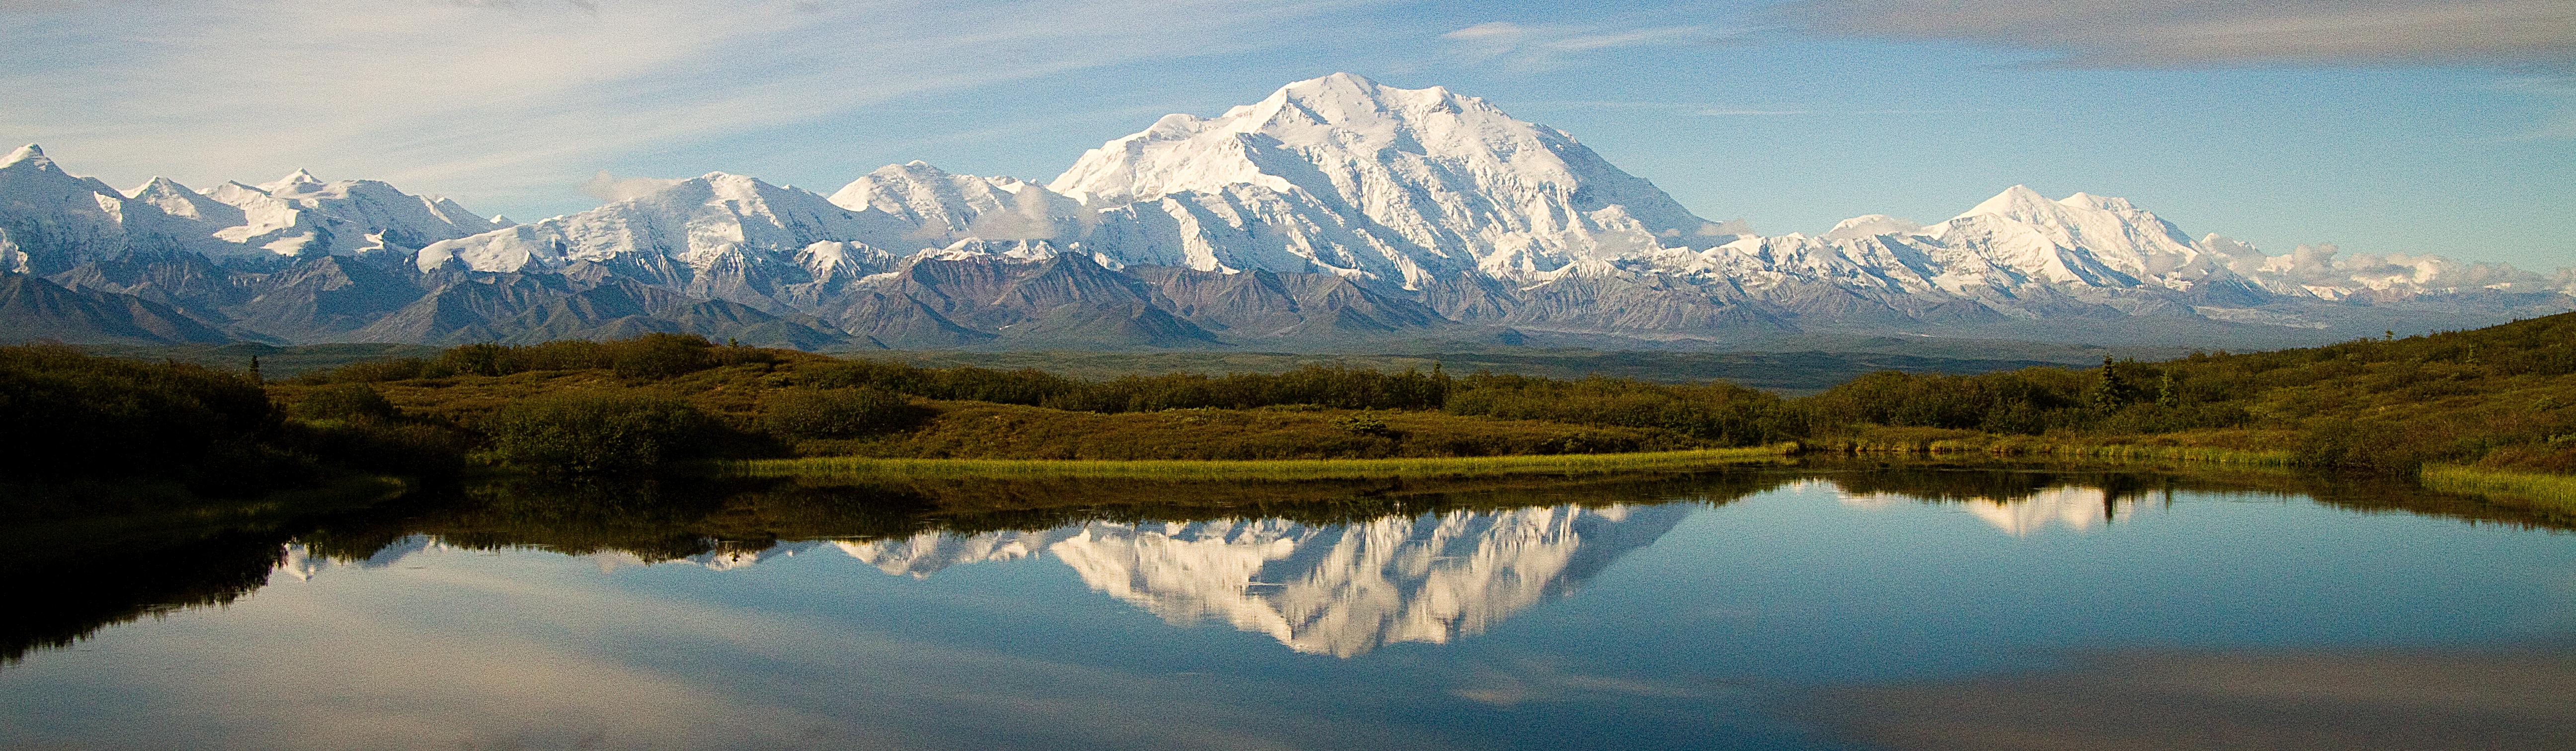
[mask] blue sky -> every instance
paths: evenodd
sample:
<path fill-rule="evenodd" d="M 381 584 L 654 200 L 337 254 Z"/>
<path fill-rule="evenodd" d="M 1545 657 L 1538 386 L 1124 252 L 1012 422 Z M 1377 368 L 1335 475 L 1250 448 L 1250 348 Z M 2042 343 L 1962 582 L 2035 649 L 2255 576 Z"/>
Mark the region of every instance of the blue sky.
<path fill-rule="evenodd" d="M 598 172 L 663 177 L 727 170 L 828 193 L 871 168 L 918 158 L 952 171 L 1047 180 L 1085 150 L 1172 112 L 1215 113 L 1295 80 L 1345 70 L 1404 87 L 1443 85 L 1569 132 L 1710 219 L 1747 218 L 1762 232 L 1817 231 L 1864 212 L 1938 221 L 2016 182 L 2056 196 L 2081 190 L 2130 198 L 2190 231 L 2229 234 L 2280 254 L 2301 243 L 2336 243 L 2349 252 L 2436 254 L 2543 269 L 2576 264 L 2576 7 L 2561 0 L 2284 0 L 2255 7 L 2210 0 L 1815 0 L 1804 2 L 1393 3 L 1092 0 L 1081 2 L 550 0 L 0 0 L 0 138 L 41 143 L 70 169 L 125 187 L 162 173 L 201 188 L 230 178 L 259 183 L 304 166 L 327 178 L 372 177 L 525 220 L 596 205 L 580 186 Z"/>

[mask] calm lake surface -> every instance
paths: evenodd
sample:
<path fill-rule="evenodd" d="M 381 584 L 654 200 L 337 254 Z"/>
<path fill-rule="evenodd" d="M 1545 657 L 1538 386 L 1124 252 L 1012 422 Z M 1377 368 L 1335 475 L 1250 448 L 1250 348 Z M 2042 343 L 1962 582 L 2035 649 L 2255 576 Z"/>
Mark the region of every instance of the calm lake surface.
<path fill-rule="evenodd" d="M 15 661 L 0 669 L 0 747 L 141 748 L 1011 748 L 2571 748 L 2576 737 L 2576 539 L 2545 520 L 2401 489 L 2085 472 L 1776 469 L 1676 479 L 1388 492 L 1191 511 L 1206 489 L 1092 487 L 1082 491 L 1137 501 L 1069 511 L 879 512 L 886 491 L 817 489 L 684 499 L 606 490 L 485 494 L 462 506 L 155 547 L 141 542 L 18 557 L 10 576 L 39 610 L 12 617 Z"/>

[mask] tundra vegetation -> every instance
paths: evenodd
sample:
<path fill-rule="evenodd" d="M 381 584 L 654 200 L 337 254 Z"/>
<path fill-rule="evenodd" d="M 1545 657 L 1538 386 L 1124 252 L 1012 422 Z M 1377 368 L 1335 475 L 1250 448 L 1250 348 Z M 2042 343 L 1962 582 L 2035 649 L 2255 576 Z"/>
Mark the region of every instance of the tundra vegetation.
<path fill-rule="evenodd" d="M 1380 460 L 1645 453 L 1795 445 L 1803 450 L 2204 459 L 2380 473 L 2576 474 L 2576 313 L 2475 330 L 2258 353 L 2198 353 L 2165 362 L 2107 361 L 2097 368 L 2036 367 L 1974 375 L 1872 374 L 1796 399 L 1720 381 L 1678 385 L 1599 376 L 1580 378 L 1311 366 L 1282 373 L 1180 374 L 1083 379 L 1038 370 L 924 366 L 723 344 L 660 333 L 620 341 L 460 346 L 425 356 L 363 361 L 270 384 L 201 367 L 94 357 L 61 347 L 11 347 L 0 360 L 0 412 L 12 426 L 1 461 L 20 481 L 129 475 L 206 494 L 242 494 L 313 483 L 336 472 L 439 478 L 479 465 L 555 474 L 632 473 L 720 460 L 817 459 L 805 466 L 848 468 L 857 459 L 1089 460 Z"/>

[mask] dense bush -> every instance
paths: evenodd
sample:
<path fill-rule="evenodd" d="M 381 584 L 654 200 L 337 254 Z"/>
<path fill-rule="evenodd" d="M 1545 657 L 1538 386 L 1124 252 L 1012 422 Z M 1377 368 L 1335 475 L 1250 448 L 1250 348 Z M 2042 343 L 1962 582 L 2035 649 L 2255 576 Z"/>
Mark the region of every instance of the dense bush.
<path fill-rule="evenodd" d="M 357 420 L 340 422 L 290 424 L 284 443 L 329 465 L 378 474 L 433 480 L 450 479 L 460 474 L 476 441 L 474 435 L 455 426 L 426 421 Z"/>
<path fill-rule="evenodd" d="M 435 358 L 406 358 L 361 362 L 298 377 L 292 382 L 305 384 L 360 383 L 460 376 L 504 376 L 527 372 L 600 369 L 609 370 L 629 380 L 661 380 L 725 365 L 780 362 L 780 354 L 764 349 L 731 345 L 720 346 L 694 335 L 655 333 L 618 341 L 561 340 L 530 345 L 468 344 L 448 349 Z"/>
<path fill-rule="evenodd" d="M 61 346 L 0 347 L 0 473 L 8 480 L 90 478 L 125 480 L 156 478 L 182 481 L 200 493 L 238 495 L 303 481 L 313 470 L 309 463 L 274 446 L 284 417 L 258 385 L 243 377 L 186 364 L 154 363 L 95 357 Z"/>
<path fill-rule="evenodd" d="M 1429 374 L 1413 370 L 1390 374 L 1373 370 L 1310 366 L 1280 374 L 1242 373 L 1214 376 L 1195 374 L 1170 374 L 1155 376 L 1129 376 L 1067 390 L 1043 402 L 1043 407 L 1107 413 L 1206 408 L 1245 409 L 1279 405 L 1306 404 L 1338 409 L 1439 409 L 1445 402 L 1454 380 L 1437 370 Z"/>
<path fill-rule="evenodd" d="M 664 397 L 618 392 L 575 392 L 532 397 L 513 402 L 486 417 L 479 426 L 490 439 L 495 456 L 510 465 L 543 472 L 581 474 L 650 470 L 666 462 L 705 455 L 719 430 L 710 418 L 684 402 Z"/>
<path fill-rule="evenodd" d="M 1008 371 L 968 367 L 937 369 L 865 360 L 849 360 L 801 366 L 797 371 L 798 384 L 820 389 L 867 387 L 939 400 L 972 401 L 1035 406 L 1086 387 L 1084 382 L 1031 369 Z"/>
<path fill-rule="evenodd" d="M 1694 385 L 1665 385 L 1596 376 L 1575 381 L 1480 373 L 1461 380 L 1450 392 L 1445 411 L 1457 414 L 1520 420 L 1541 420 L 1579 424 L 1665 429 L 1722 445 L 1759 445 L 1803 435 L 1802 417 L 1775 395 L 1722 382 Z"/>
<path fill-rule="evenodd" d="M 397 408 L 372 387 L 362 383 L 347 383 L 323 386 L 309 391 L 292 408 L 295 417 L 310 421 L 391 422 L 400 416 Z"/>
<path fill-rule="evenodd" d="M 929 410 L 914 405 L 905 396 L 874 387 L 859 386 L 833 389 L 790 388 L 773 391 L 762 400 L 762 426 L 773 435 L 793 439 L 840 439 L 882 434 L 912 427 L 929 415 Z"/>
<path fill-rule="evenodd" d="M 1102 382 L 1088 382 L 1030 369 L 1007 371 L 972 367 L 924 368 L 897 363 L 854 360 L 799 367 L 798 383 L 817 388 L 868 386 L 932 399 L 1000 403 L 1105 413 L 1205 408 L 1243 409 L 1303 403 L 1342 409 L 1438 409 L 1444 402 L 1452 381 L 1446 374 L 1411 371 L 1391 374 L 1365 369 L 1308 367 L 1280 374 L 1242 373 L 1219 376 L 1180 374 L 1124 377 Z"/>

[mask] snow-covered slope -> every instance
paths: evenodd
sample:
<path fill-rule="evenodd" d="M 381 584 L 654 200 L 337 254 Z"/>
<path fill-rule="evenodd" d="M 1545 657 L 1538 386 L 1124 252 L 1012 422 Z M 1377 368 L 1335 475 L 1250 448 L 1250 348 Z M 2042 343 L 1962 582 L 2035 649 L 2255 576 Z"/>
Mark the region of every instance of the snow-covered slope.
<path fill-rule="evenodd" d="M 0 158 L 0 272 L 51 274 L 91 260 L 120 258 L 136 251 L 183 250 L 218 257 L 237 255 L 242 249 L 206 236 L 193 218 L 172 215 L 154 203 L 130 198 L 97 180 L 69 175 L 33 143 Z"/>
<path fill-rule="evenodd" d="M 1216 269 L 1321 270 L 1415 287 L 1433 277 L 1473 271 L 1504 280 L 1537 281 L 1584 269 L 1605 270 L 1613 259 L 1663 246 L 1703 247 L 1730 239 L 1719 226 L 1695 216 L 1648 182 L 1621 171 L 1562 131 L 1517 120 L 1483 100 L 1439 89 L 1395 89 L 1346 73 L 1289 84 L 1263 100 L 1208 119 L 1178 113 L 1089 152 L 1047 186 L 1104 212 L 1090 249 L 1123 260 Z"/>
<path fill-rule="evenodd" d="M 842 263 L 865 263 L 877 247 L 899 247 L 918 229 L 882 212 L 848 210 L 808 191 L 772 185 L 750 177 L 714 172 L 588 211 L 432 244 L 420 251 L 415 264 L 424 271 L 451 264 L 476 271 L 514 272 L 552 270 L 577 261 L 603 262 L 620 261 L 642 267 L 661 267 L 664 261 L 700 272 L 728 264 L 818 266 L 817 272 Z"/>
<path fill-rule="evenodd" d="M 381 250 L 412 251 L 436 242 L 490 231 L 505 225 L 487 220 L 449 199 L 409 195 L 386 183 L 372 180 L 323 181 L 301 169 L 279 180 L 258 186 L 228 181 L 193 199 L 180 195 L 186 188 L 158 176 L 131 194 L 169 210 L 185 205 L 187 211 L 217 227 L 212 233 L 223 240 L 263 249 L 280 256 L 349 255 Z M 204 205 L 209 200 L 235 209 L 222 213 Z"/>
<path fill-rule="evenodd" d="M 1007 177 L 990 178 L 950 174 L 917 160 L 906 164 L 885 166 L 846 185 L 830 197 L 830 202 L 853 211 L 877 211 L 915 228 L 911 236 L 923 247 L 946 247 L 970 238 L 996 241 L 1080 238 L 1089 217 L 1079 202 L 1046 188 Z M 918 248 L 886 247 L 889 252 L 907 253 Z"/>

